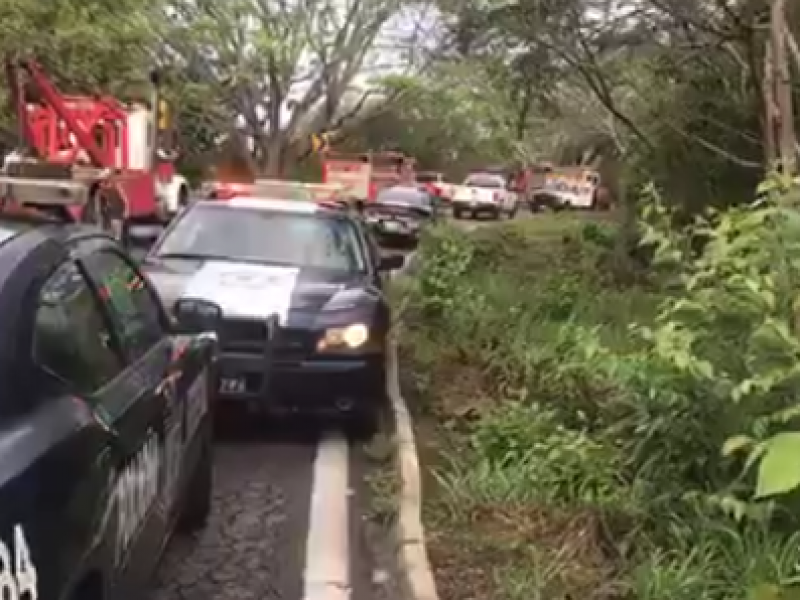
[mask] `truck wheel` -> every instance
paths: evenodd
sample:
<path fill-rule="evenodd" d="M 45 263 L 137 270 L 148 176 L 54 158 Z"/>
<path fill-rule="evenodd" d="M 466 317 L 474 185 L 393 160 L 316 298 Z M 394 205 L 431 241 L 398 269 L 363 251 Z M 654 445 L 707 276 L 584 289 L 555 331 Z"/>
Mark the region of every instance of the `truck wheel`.
<path fill-rule="evenodd" d="M 370 407 L 358 410 L 350 416 L 347 429 L 350 437 L 354 440 L 360 442 L 368 442 L 375 436 L 380 428 L 380 415 L 377 407 Z"/>
<path fill-rule="evenodd" d="M 98 226 L 104 231 L 111 233 L 116 239 L 121 239 L 124 220 L 124 213 L 122 199 L 110 190 L 103 190 L 99 186 L 95 186 L 91 189 L 88 201 L 81 214 L 81 222 Z"/>
<path fill-rule="evenodd" d="M 189 533 L 197 531 L 205 527 L 211 512 L 213 489 L 213 463 L 210 434 L 206 434 L 205 444 L 198 462 L 191 476 L 190 481 L 183 497 L 183 505 L 179 519 L 178 528 L 182 533 Z"/>
<path fill-rule="evenodd" d="M 188 190 L 185 186 L 181 186 L 179 191 L 178 198 L 178 208 L 179 210 L 186 207 L 189 203 L 189 194 Z"/>
<path fill-rule="evenodd" d="M 513 220 L 516 216 L 518 208 L 518 206 L 514 205 L 510 210 L 508 214 L 508 216 L 509 220 Z"/>
<path fill-rule="evenodd" d="M 454 208 L 453 211 L 453 215 L 454 219 L 459 220 L 463 219 L 463 214 L 462 210 L 458 208 Z"/>

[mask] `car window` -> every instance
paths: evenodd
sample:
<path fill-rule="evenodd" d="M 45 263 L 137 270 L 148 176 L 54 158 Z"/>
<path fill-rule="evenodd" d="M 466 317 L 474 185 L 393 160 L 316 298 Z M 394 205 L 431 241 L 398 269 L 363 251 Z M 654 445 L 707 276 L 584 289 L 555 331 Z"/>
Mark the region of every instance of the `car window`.
<path fill-rule="evenodd" d="M 89 394 L 98 390 L 115 377 L 124 368 L 119 352 L 113 345 L 113 341 L 105 322 L 97 299 L 73 261 L 61 266 L 45 283 L 40 292 L 36 314 L 33 345 L 34 360 L 40 366 L 75 386 L 78 391 Z"/>
<path fill-rule="evenodd" d="M 399 203 L 428 208 L 431 208 L 431 198 L 429 194 L 419 190 L 398 189 L 388 189 L 381 192 L 377 195 L 376 201 L 378 204 L 383 203 Z"/>
<path fill-rule="evenodd" d="M 480 174 L 473 174 L 467 177 L 464 184 L 465 186 L 496 189 L 501 189 L 505 187 L 505 181 L 503 177 L 497 175 L 478 173 Z"/>
<path fill-rule="evenodd" d="M 154 251 L 156 258 L 189 258 L 244 261 L 280 266 L 350 272 L 364 272 L 366 268 L 365 256 L 358 239 L 357 226 L 352 219 L 326 213 L 306 213 L 208 204 L 193 206 L 164 237 Z"/>
<path fill-rule="evenodd" d="M 420 183 L 432 183 L 440 181 L 440 176 L 437 174 L 418 174 L 416 180 Z"/>
<path fill-rule="evenodd" d="M 102 301 L 106 303 L 126 354 L 132 361 L 143 355 L 163 339 L 165 333 L 161 320 L 161 309 L 143 276 L 119 254 L 109 250 L 102 250 L 85 258 L 86 269 L 98 287 Z"/>

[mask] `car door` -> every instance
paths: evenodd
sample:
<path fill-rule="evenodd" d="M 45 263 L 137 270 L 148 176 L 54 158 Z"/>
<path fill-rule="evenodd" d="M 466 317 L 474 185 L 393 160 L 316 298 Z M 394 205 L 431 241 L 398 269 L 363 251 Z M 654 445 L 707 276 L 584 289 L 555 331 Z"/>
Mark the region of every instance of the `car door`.
<path fill-rule="evenodd" d="M 113 245 L 109 244 L 78 249 L 79 262 L 89 278 L 108 321 L 113 343 L 119 347 L 125 364 L 124 374 L 99 397 L 108 420 L 119 436 L 122 464 L 114 489 L 118 502 L 117 515 L 116 560 L 123 573 L 120 583 L 122 593 L 128 589 L 135 590 L 149 581 L 170 531 L 178 486 L 181 440 L 184 435 L 182 405 L 177 397 L 176 374 L 173 370 L 173 350 L 166 321 L 160 306 L 154 299 L 146 281 L 128 258 Z"/>
<path fill-rule="evenodd" d="M 27 531 L 31 565 L 48 568 L 39 572 L 38 597 L 55 597 L 59 594 L 72 593 L 89 572 L 105 574 L 113 568 L 106 536 L 106 518 L 113 503 L 110 493 L 114 476 L 122 457 L 118 454 L 114 435 L 106 423 L 95 418 L 100 407 L 95 398 L 113 386 L 125 369 L 120 350 L 113 342 L 105 318 L 87 281 L 71 259 L 62 263 L 38 286 L 31 290 L 33 300 L 29 350 L 36 378 L 36 384 L 30 384 L 26 396 L 32 404 L 27 426 L 50 440 L 45 453 L 26 474 L 30 480 L 26 485 L 28 506 L 35 516 Z M 24 444 L 14 452 L 19 460 L 24 460 Z"/>

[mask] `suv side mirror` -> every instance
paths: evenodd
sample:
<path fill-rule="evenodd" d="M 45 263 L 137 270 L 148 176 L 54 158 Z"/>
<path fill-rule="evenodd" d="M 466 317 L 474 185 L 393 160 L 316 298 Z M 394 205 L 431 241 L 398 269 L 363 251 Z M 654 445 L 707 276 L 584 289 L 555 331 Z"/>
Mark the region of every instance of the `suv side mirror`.
<path fill-rule="evenodd" d="M 222 317 L 222 311 L 220 305 L 200 299 L 182 299 L 175 303 L 174 312 L 175 317 L 172 321 L 175 333 L 199 333 L 216 331 L 219 327 Z"/>

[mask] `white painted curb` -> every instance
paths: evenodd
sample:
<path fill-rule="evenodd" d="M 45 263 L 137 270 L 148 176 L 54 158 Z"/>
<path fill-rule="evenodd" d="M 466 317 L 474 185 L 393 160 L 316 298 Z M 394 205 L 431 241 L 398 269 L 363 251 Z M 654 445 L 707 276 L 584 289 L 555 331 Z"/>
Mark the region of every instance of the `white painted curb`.
<path fill-rule="evenodd" d="M 399 380 L 399 365 L 397 353 L 397 340 L 400 333 L 400 325 L 395 328 L 395 335 L 390 345 L 387 366 L 387 390 L 390 400 L 394 417 L 396 450 L 395 459 L 401 485 L 400 496 L 398 500 L 398 518 L 396 528 L 399 568 L 402 589 L 407 600 L 439 600 L 434 577 L 427 554 L 422 516 L 423 495 L 420 469 L 411 416 L 406 403 L 402 396 Z M 405 265 L 395 276 L 401 275 L 411 268 L 418 258 L 415 252 L 407 257 Z"/>
<path fill-rule="evenodd" d="M 411 419 L 408 409 L 399 388 L 396 342 L 393 341 L 390 348 L 388 390 L 395 419 L 396 439 L 396 462 L 401 484 L 397 528 L 398 557 L 402 589 L 409 600 L 439 600 L 425 545 L 424 528 L 422 522 L 422 488 L 419 464 Z"/>

